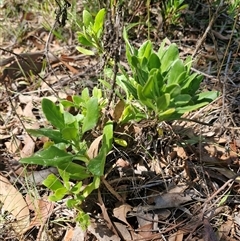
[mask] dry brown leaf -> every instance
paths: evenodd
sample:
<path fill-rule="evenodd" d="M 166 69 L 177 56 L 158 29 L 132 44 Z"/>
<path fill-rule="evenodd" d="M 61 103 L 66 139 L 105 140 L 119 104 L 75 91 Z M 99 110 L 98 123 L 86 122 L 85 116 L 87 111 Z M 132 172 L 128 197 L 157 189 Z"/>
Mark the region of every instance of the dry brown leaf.
<path fill-rule="evenodd" d="M 130 232 L 129 232 L 127 227 L 126 225 L 119 222 L 114 222 L 114 225 L 118 231 L 121 235 L 121 238 L 124 240 L 132 240 Z"/>
<path fill-rule="evenodd" d="M 35 146 L 35 142 L 33 141 L 33 137 L 32 139 L 29 135 L 25 135 L 24 138 L 24 146 L 20 152 L 21 159 L 22 158 L 28 157 L 32 156 L 32 155 L 34 152 Z"/>
<path fill-rule="evenodd" d="M 132 211 L 132 207 L 128 204 L 123 204 L 121 205 L 113 210 L 113 215 L 120 220 L 129 226 L 131 225 L 127 222 L 126 217 L 127 213 L 131 211 Z"/>
<path fill-rule="evenodd" d="M 97 239 L 99 241 L 120 241 L 120 238 L 116 235 L 110 230 L 109 230 L 105 224 L 94 221 L 95 222 L 91 222 L 91 224 L 88 228 L 88 231 L 94 235 Z"/>
<path fill-rule="evenodd" d="M 137 216 L 138 226 L 139 224 L 138 232 L 142 237 L 146 238 L 152 235 L 153 233 L 153 227 L 154 223 L 158 221 L 158 216 L 151 213 L 145 213 L 141 211 L 139 211 L 137 212 Z"/>
<path fill-rule="evenodd" d="M 183 239 L 183 235 L 184 235 L 183 231 L 179 230 L 177 232 L 173 234 L 169 237 L 168 241 L 182 241 Z"/>
<path fill-rule="evenodd" d="M 74 232 L 74 229 L 72 228 L 68 229 L 67 228 L 63 241 L 72 241 Z"/>
<path fill-rule="evenodd" d="M 183 159 L 186 159 L 187 157 L 187 155 L 183 147 L 180 147 L 178 146 L 173 149 L 173 150 L 177 152 L 177 156 Z"/>
<path fill-rule="evenodd" d="M 12 80 L 14 80 L 21 77 L 30 76 L 33 74 L 37 74 L 40 73 L 44 65 L 43 62 L 42 57 L 43 59 L 44 53 L 42 52 L 38 52 L 34 53 L 30 53 L 20 54 L 21 57 L 13 57 L 13 62 L 9 65 L 11 66 L 6 67 L 3 72 L 3 75 L 0 81 L 2 81 L 7 77 L 8 77 Z"/>
<path fill-rule="evenodd" d="M 22 144 L 20 140 L 14 137 L 12 137 L 10 141 L 11 142 L 6 142 L 4 143 L 8 151 L 8 152 L 13 154 L 17 152 L 21 149 Z"/>
<path fill-rule="evenodd" d="M 19 94 L 18 98 L 20 103 L 27 104 L 30 102 L 33 103 L 31 102 L 35 102 L 40 103 L 42 98 L 37 96 L 29 95 L 27 95 Z"/>
<path fill-rule="evenodd" d="M 79 70 L 78 70 L 66 62 L 65 61 L 61 61 L 61 63 L 65 65 L 73 74 L 78 74 L 79 72 Z"/>
<path fill-rule="evenodd" d="M 121 117 L 125 106 L 125 102 L 123 100 L 119 100 L 115 106 L 114 110 L 112 114 L 113 120 L 117 122 L 118 122 Z"/>
<path fill-rule="evenodd" d="M 30 184 L 31 183 L 35 185 L 42 185 L 42 183 L 48 176 L 49 175 L 53 173 L 56 174 L 58 174 L 58 172 L 57 168 L 53 167 L 49 167 L 49 168 L 43 170 L 37 171 L 33 171 L 27 178 Z"/>
<path fill-rule="evenodd" d="M 12 225 L 13 229 L 18 233 L 21 234 L 23 233 L 25 228 L 29 226 L 30 215 L 28 207 L 21 193 L 4 177 L 0 175 L 0 200 L 3 204 L 3 205 L 2 209 L 7 211 L 12 214 L 15 218 L 16 220 Z"/>
<path fill-rule="evenodd" d="M 53 210 L 54 206 L 54 203 L 44 199 L 34 200 L 34 197 L 32 197 L 32 204 L 30 201 L 30 205 L 31 209 L 34 208 L 35 216 L 32 220 L 30 224 L 24 231 L 25 232 L 35 226 L 40 226 L 44 224 L 51 214 Z"/>
<path fill-rule="evenodd" d="M 89 157 L 91 159 L 96 157 L 98 153 L 99 147 L 99 145 L 101 141 L 103 136 L 102 135 L 98 137 L 91 143 L 91 144 L 87 152 L 87 154 Z"/>
<path fill-rule="evenodd" d="M 212 167 L 208 167 L 211 169 L 217 170 L 217 171 L 226 177 L 230 179 L 234 177 L 236 174 L 235 172 L 227 168 L 214 167 L 214 166 Z M 235 183 L 236 182 L 240 183 L 240 177 L 238 177 L 235 179 Z"/>
<path fill-rule="evenodd" d="M 114 234 L 118 235 L 118 234 L 109 216 L 104 203 L 102 199 L 101 193 L 99 189 L 98 190 L 98 202 L 100 203 L 97 203 L 100 207 L 102 211 L 102 215 L 104 219 L 106 222 L 106 224 L 110 231 L 111 230 Z"/>
<path fill-rule="evenodd" d="M 236 160 L 238 160 L 238 155 L 234 152 L 230 150 L 227 154 L 225 147 L 224 147 L 217 145 L 212 145 L 208 144 L 210 145 L 205 145 L 204 148 L 207 152 L 211 158 L 215 158 L 215 161 L 220 163 L 222 164 L 227 163 L 225 164 L 229 164 Z"/>
<path fill-rule="evenodd" d="M 152 230 L 153 226 L 152 228 L 152 223 L 149 223 L 145 225 L 138 228 L 138 232 L 143 238 L 147 238 L 152 235 Z"/>
<path fill-rule="evenodd" d="M 121 158 L 119 158 L 116 162 L 116 166 L 119 167 L 126 168 L 130 167 L 130 163 L 128 161 Z"/>
<path fill-rule="evenodd" d="M 155 207 L 160 208 L 166 208 L 177 207 L 182 204 L 192 200 L 192 197 L 190 195 L 179 193 L 166 193 L 160 196 L 157 196 L 155 199 Z"/>
<path fill-rule="evenodd" d="M 219 240 L 216 236 L 215 232 L 214 232 L 212 227 L 208 219 L 204 218 L 203 222 L 204 228 L 204 234 L 203 232 L 204 241 L 217 241 Z"/>
<path fill-rule="evenodd" d="M 225 238 L 229 237 L 229 235 L 233 226 L 233 220 L 229 220 L 231 219 L 228 220 L 222 224 L 218 230 L 218 234 L 219 240 L 228 240 Z M 239 227 L 240 226 L 240 222 L 238 222 Z"/>
<path fill-rule="evenodd" d="M 71 240 L 72 241 L 76 241 L 83 240 L 85 239 L 85 235 L 86 231 L 82 229 L 79 225 L 76 225 L 73 231 L 73 236 Z"/>
<path fill-rule="evenodd" d="M 33 107 L 33 105 L 32 101 L 29 101 L 26 105 L 23 111 L 23 116 L 26 117 L 31 120 L 36 121 L 36 118 L 32 111 Z"/>
<path fill-rule="evenodd" d="M 20 21 L 22 22 L 24 20 L 30 21 L 34 20 L 35 16 L 33 12 L 26 12 L 25 14 L 24 12 Z"/>

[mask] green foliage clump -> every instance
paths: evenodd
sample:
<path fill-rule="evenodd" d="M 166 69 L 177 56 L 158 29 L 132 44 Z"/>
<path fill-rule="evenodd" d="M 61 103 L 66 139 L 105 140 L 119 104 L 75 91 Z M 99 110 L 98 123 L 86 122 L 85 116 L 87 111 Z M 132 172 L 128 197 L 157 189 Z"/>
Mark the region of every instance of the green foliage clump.
<path fill-rule="evenodd" d="M 179 119 L 184 113 L 193 111 L 208 104 L 218 96 L 218 92 L 214 91 L 201 92 L 199 88 L 203 78 L 202 76 L 196 73 L 191 73 L 191 66 L 192 60 L 189 56 L 184 62 L 180 59 L 178 49 L 176 44 L 172 44 L 166 48 L 164 40 L 157 52 L 153 50 L 153 45 L 151 41 L 144 42 L 139 49 L 135 49 L 129 42 L 126 30 L 124 32 L 124 37 L 126 44 L 126 54 L 127 60 L 132 72 L 132 76 L 122 70 L 125 78 L 121 78 L 118 82 L 119 86 L 123 86 L 128 96 L 132 96 L 133 100 L 137 101 L 137 105 L 131 100 L 127 106 L 128 110 L 124 112 L 125 116 L 121 117 L 123 121 L 129 121 L 130 114 L 134 119 L 137 113 L 141 112 L 142 108 L 146 110 L 146 118 L 156 118 L 161 121 L 166 121 Z M 135 114 L 131 114 L 132 110 Z"/>
<path fill-rule="evenodd" d="M 82 45 L 85 47 L 77 46 L 77 50 L 82 53 L 86 55 L 92 55 L 97 54 L 94 52 L 103 53 L 103 45 L 101 39 L 103 29 L 105 14 L 105 9 L 100 9 L 102 10 L 99 10 L 94 19 L 92 15 L 92 14 L 86 10 L 83 11 L 83 24 L 82 31 L 77 32 L 78 42 Z"/>
<path fill-rule="evenodd" d="M 89 222 L 89 217 L 81 210 L 80 205 L 88 196 L 91 192 L 99 187 L 100 183 L 100 177 L 104 175 L 105 160 L 108 153 L 112 149 L 113 127 L 112 122 L 107 122 L 103 130 L 101 147 L 98 153 L 93 157 L 89 158 L 88 151 L 91 143 L 89 143 L 85 140 L 84 135 L 95 127 L 99 121 L 101 110 L 105 106 L 105 102 L 102 98 L 102 90 L 95 88 L 91 97 L 87 88 L 82 91 L 81 96 L 73 96 L 72 101 L 64 100 L 58 105 L 47 99 L 42 99 L 42 109 L 45 116 L 53 128 L 29 129 L 28 133 L 36 137 L 45 136 L 49 138 L 49 141 L 45 143 L 43 149 L 35 153 L 33 156 L 21 159 L 21 163 L 32 164 L 36 164 L 44 166 L 52 166 L 57 168 L 59 173 L 60 177 L 51 173 L 43 183 L 47 187 L 54 192 L 50 197 L 50 200 L 55 201 L 62 200 L 67 194 L 73 197 L 67 201 L 67 206 L 79 210 L 77 220 L 82 220 L 81 224 L 84 228 Z M 78 111 L 76 115 L 71 114 L 66 108 L 74 108 Z M 89 185 L 83 186 L 83 180 L 90 179 Z"/>

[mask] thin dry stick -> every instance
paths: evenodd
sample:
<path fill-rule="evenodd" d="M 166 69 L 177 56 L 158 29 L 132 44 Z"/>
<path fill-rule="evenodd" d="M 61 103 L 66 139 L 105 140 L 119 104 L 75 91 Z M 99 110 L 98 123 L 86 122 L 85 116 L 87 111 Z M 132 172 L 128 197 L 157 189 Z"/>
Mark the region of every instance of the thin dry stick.
<path fill-rule="evenodd" d="M 114 195 L 118 200 L 119 201 L 122 203 L 126 202 L 124 200 L 114 189 L 106 180 L 104 177 L 101 177 L 101 180 L 106 187 L 112 195 Z"/>
<path fill-rule="evenodd" d="M 197 43 L 196 47 L 192 55 L 192 57 L 194 57 L 202 44 L 206 37 L 208 33 L 212 27 L 215 21 L 218 16 L 218 14 L 223 5 L 223 0 L 222 0 L 220 4 L 218 6 L 215 13 L 213 15 L 210 22 L 209 23 L 209 24 L 204 33 L 202 37 Z"/>
<path fill-rule="evenodd" d="M 240 176 L 240 173 L 239 173 L 235 175 L 231 178 L 223 185 L 213 194 L 204 202 L 204 206 L 203 208 L 202 215 L 204 215 L 206 208 L 207 203 L 208 203 L 214 198 L 229 185 L 232 185 L 234 182 L 236 178 Z"/>
<path fill-rule="evenodd" d="M 50 53 L 57 59 L 58 59 L 59 62 L 63 62 L 60 59 L 49 50 L 49 46 L 51 41 L 53 37 L 53 31 L 59 26 L 60 26 L 59 20 L 57 19 L 61 16 L 60 15 L 59 16 L 57 15 L 56 19 L 53 25 L 50 30 L 49 34 L 46 41 L 45 47 L 45 51 L 47 62 L 50 63 L 49 57 L 49 53 Z M 57 75 L 55 73 L 51 65 L 49 64 L 51 72 L 53 73 L 55 77 L 58 81 L 59 83 L 61 82 Z M 57 96 L 58 96 L 56 92 L 49 84 L 45 82 L 54 92 L 56 95 Z M 68 76 L 71 80 L 71 77 L 67 71 L 64 72 L 68 75 Z M 66 1 L 64 2 L 69 4 L 68 1 Z M 59 1 L 56 1 L 59 6 L 60 6 L 58 2 Z M 68 7 L 70 6 L 68 5 L 67 5 Z M 64 10 L 67 11 L 67 9 Z M 59 14 L 61 13 L 62 12 L 58 13 Z"/>
<path fill-rule="evenodd" d="M 222 85 L 223 83 L 222 94 L 222 104 L 221 119 L 221 130 L 222 132 L 222 128 L 224 127 L 224 117 L 223 119 L 225 109 L 226 107 L 225 101 L 226 95 L 226 88 L 227 76 L 229 64 L 231 57 L 231 50 L 230 53 L 229 53 L 225 69 L 224 74 L 224 79 Z"/>
<path fill-rule="evenodd" d="M 228 44 L 225 50 L 224 56 L 222 60 L 221 65 L 220 65 L 218 73 L 217 78 L 219 78 L 223 64 L 225 63 L 225 59 L 227 54 L 229 51 L 230 46 L 232 42 L 232 37 L 233 39 L 234 31 L 232 30 L 236 29 L 236 26 L 238 22 L 238 18 L 236 17 L 233 25 L 229 41 L 228 40 Z M 238 11 L 236 16 L 238 16 L 240 11 L 240 8 L 238 8 Z M 232 64 L 230 68 L 231 69 L 234 62 L 233 60 L 232 63 Z M 238 50 L 239 48 L 239 41 L 238 43 Z"/>
<path fill-rule="evenodd" d="M 123 16 L 120 16 L 122 10 L 118 9 L 115 14 L 114 31 L 116 35 L 116 40 L 113 44 L 115 45 L 113 46 L 112 46 L 114 50 L 114 60 L 113 75 L 112 86 L 108 104 L 106 111 L 107 114 L 110 108 L 110 105 L 114 97 L 114 90 L 116 85 L 116 81 L 118 70 L 119 69 L 118 65 L 120 61 L 121 45 L 121 37 L 119 33 L 122 32 L 122 25 L 121 20 Z M 112 15 L 110 11 L 110 18 L 112 18 Z M 111 20 L 112 22 L 112 19 Z"/>

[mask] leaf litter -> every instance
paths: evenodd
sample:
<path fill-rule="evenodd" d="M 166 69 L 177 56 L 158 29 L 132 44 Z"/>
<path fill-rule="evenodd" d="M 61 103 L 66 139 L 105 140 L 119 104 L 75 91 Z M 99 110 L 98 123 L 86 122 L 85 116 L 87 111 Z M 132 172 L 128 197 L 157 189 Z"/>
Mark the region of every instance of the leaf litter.
<path fill-rule="evenodd" d="M 71 221 L 74 215 L 66 207 L 63 202 L 56 203 L 57 209 L 43 195 L 48 195 L 48 191 L 41 186 L 42 178 L 38 179 L 39 175 L 44 177 L 55 170 L 46 168 L 42 170 L 33 166 L 25 171 L 34 178 L 27 178 L 31 183 L 35 180 L 38 198 L 32 197 L 34 201 L 28 205 L 25 199 L 30 196 L 17 185 L 13 186 L 12 179 L 27 187 L 13 163 L 22 157 L 29 156 L 44 146 L 44 140 L 26 135 L 26 128 L 37 129 L 41 126 L 47 126 L 47 122 L 42 116 L 40 104 L 43 97 L 56 98 L 56 93 L 61 92 L 63 98 L 81 92 L 82 86 L 93 85 L 89 69 L 92 69 L 92 76 L 97 77 L 93 67 L 97 61 L 65 50 L 65 43 L 53 37 L 51 52 L 61 52 L 55 63 L 48 60 L 45 69 L 43 56 L 45 44 L 39 43 L 39 35 L 43 35 L 42 39 L 47 40 L 48 32 L 37 27 L 34 31 L 28 31 L 22 38 L 21 46 L 13 46 L 13 51 L 35 63 L 33 68 L 8 53 L 2 52 L 3 59 L 0 63 L 6 63 L 1 70 L 2 74 L 1 80 L 3 93 L 1 93 L 1 124 L 0 129 L 1 147 L 0 151 L 5 167 L 1 169 L 0 184 L 2 211 L 13 216 L 13 221 L 7 222 L 5 217 L 5 232 L 14 236 L 14 232 L 24 235 L 24 240 L 39 239 L 47 236 L 52 241 L 52 236 L 44 233 L 43 227 L 49 229 L 58 240 L 175 240 L 240 240 L 239 224 L 239 159 L 239 97 L 236 89 L 239 85 L 239 77 L 229 70 L 228 75 L 229 81 L 218 80 L 220 74 L 227 74 L 218 70 L 227 43 L 231 40 L 225 29 L 212 30 L 215 38 L 207 37 L 207 41 L 215 40 L 214 44 L 204 43 L 194 67 L 205 74 L 206 79 L 203 87 L 220 89 L 223 95 L 220 100 L 194 113 L 189 114 L 184 118 L 197 120 L 208 125 L 186 121 L 160 125 L 151 122 L 139 123 L 123 127 L 118 126 L 118 138 L 126 141 L 127 145 L 123 146 L 116 144 L 116 148 L 112 150 L 106 163 L 106 174 L 104 184 L 100 188 L 102 199 L 96 198 L 96 192 L 85 203 L 85 209 L 92 214 L 90 227 L 85 231 Z M 177 40 L 181 42 L 182 56 L 193 53 L 196 41 L 201 37 L 199 28 L 184 29 L 171 33 L 170 41 L 177 41 L 176 33 L 185 37 Z M 124 103 L 119 100 L 109 113 L 117 123 L 121 117 Z M 40 20 L 33 12 L 29 11 L 19 19 L 14 20 L 38 25 Z M 90 156 L 95 157 L 102 139 L 100 135 L 96 137 L 88 151 Z M 144 16 L 144 10 L 130 6 L 139 18 Z M 196 18 L 203 14 L 200 19 L 208 19 L 204 9 L 195 13 Z M 240 56 L 234 43 L 230 42 L 235 56 Z M 37 234 L 31 231 L 34 226 L 40 227 Z M 6 83 L 11 92 L 3 90 Z M 228 189 L 223 185 L 231 179 Z M 137 41 L 141 43 L 144 37 L 138 36 Z M 160 36 L 155 35 L 156 42 L 161 41 Z M 240 59 L 234 58 L 233 65 L 237 64 Z M 222 14 L 216 21 L 222 22 Z M 158 9 L 158 3 L 152 7 Z M 14 239 L 18 240 L 16 233 Z M 75 40 L 70 37 L 70 42 Z M 29 209 L 34 214 L 30 215 Z M 215 49 L 219 46 L 219 52 Z"/>

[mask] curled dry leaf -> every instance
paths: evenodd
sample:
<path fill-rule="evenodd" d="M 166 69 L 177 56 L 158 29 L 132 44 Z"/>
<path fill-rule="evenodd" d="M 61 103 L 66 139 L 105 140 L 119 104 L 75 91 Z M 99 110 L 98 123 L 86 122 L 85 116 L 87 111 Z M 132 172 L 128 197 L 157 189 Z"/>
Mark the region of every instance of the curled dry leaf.
<path fill-rule="evenodd" d="M 119 121 L 121 117 L 125 106 L 125 102 L 123 100 L 119 100 L 115 106 L 115 108 L 112 114 L 113 120 L 117 122 Z"/>
<path fill-rule="evenodd" d="M 122 204 L 124 205 L 121 205 L 113 210 L 113 212 L 114 216 L 129 226 L 131 225 L 127 222 L 126 217 L 127 213 L 131 211 L 132 211 L 132 207 L 131 206 L 127 204 Z"/>
<path fill-rule="evenodd" d="M 12 137 L 10 142 L 6 142 L 4 143 L 6 147 L 9 152 L 10 153 L 14 154 L 21 149 L 22 145 L 21 141 L 18 139 L 14 137 Z"/>
<path fill-rule="evenodd" d="M 3 205 L 2 209 L 12 214 L 15 218 L 16 219 L 12 225 L 13 228 L 16 233 L 21 234 L 23 233 L 25 228 L 29 226 L 30 215 L 28 207 L 21 193 L 4 177 L 0 175 L 0 200 L 3 204 Z"/>
<path fill-rule="evenodd" d="M 169 237 L 169 241 L 182 241 L 183 239 L 183 235 L 184 235 L 183 231 L 179 230 L 177 232 L 173 234 Z"/>
<path fill-rule="evenodd" d="M 137 213 L 137 219 L 139 228 L 138 229 L 139 233 L 142 237 L 146 238 L 152 235 L 153 233 L 153 228 L 154 222 L 158 222 L 158 216 L 154 214 L 150 213 L 146 213 L 139 210 Z"/>
<path fill-rule="evenodd" d="M 23 158 L 31 156 L 34 152 L 35 146 L 35 142 L 33 141 L 33 137 L 32 139 L 29 135 L 25 135 L 24 138 L 24 144 L 25 144 L 20 153 L 21 154 L 21 158 Z"/>
<path fill-rule="evenodd" d="M 97 240 L 102 241 L 120 241 L 120 238 L 116 235 L 110 230 L 107 227 L 104 223 L 95 222 L 91 222 L 91 224 L 88 228 L 88 231 L 94 235 L 97 239 Z"/>
<path fill-rule="evenodd" d="M 31 222 L 30 227 L 37 226 L 41 226 L 39 225 L 45 224 L 46 220 L 48 219 L 52 212 L 54 207 L 54 203 L 44 199 L 41 199 L 37 200 L 37 205 L 34 205 L 35 216 L 33 220 Z"/>
<path fill-rule="evenodd" d="M 130 167 L 130 163 L 128 161 L 121 158 L 119 158 L 116 162 L 117 167 L 127 168 Z"/>
<path fill-rule="evenodd" d="M 87 152 L 88 155 L 90 159 L 95 158 L 97 156 L 99 148 L 99 145 L 101 141 L 103 136 L 102 135 L 98 137 L 91 143 L 91 144 Z"/>

